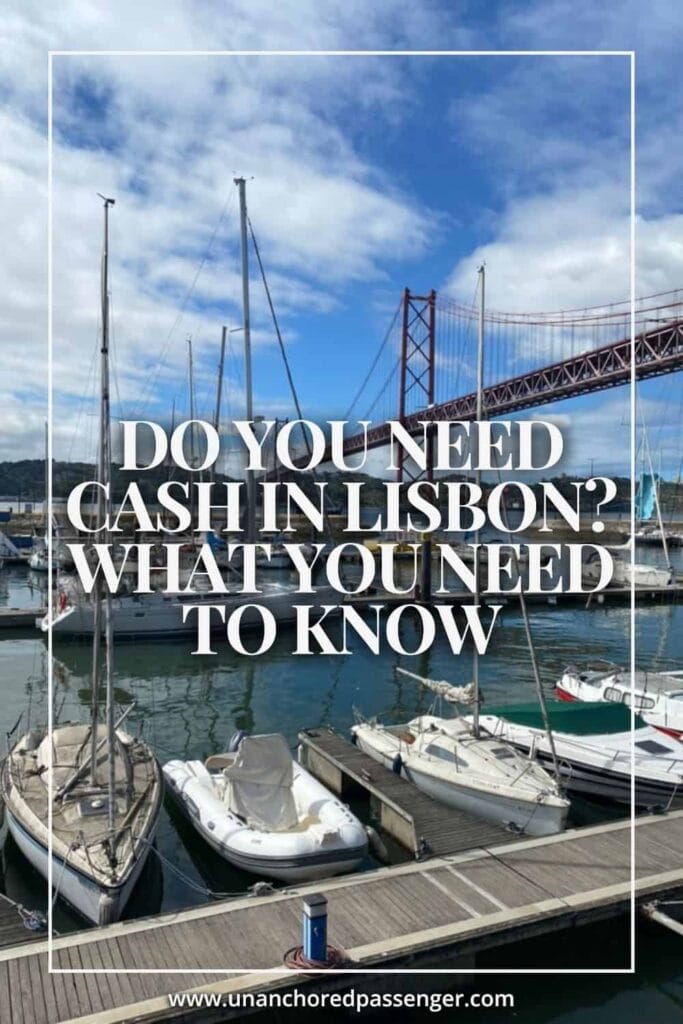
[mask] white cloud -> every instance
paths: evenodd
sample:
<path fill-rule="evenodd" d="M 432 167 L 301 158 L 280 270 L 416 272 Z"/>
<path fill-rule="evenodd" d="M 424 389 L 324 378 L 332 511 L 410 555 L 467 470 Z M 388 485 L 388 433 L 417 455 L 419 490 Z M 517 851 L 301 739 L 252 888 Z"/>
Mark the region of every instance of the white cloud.
<path fill-rule="evenodd" d="M 390 61 L 265 58 L 54 58 L 54 362 L 55 410 L 65 433 L 74 422 L 74 401 L 94 388 L 89 358 L 97 337 L 101 210 L 94 193 L 100 191 L 118 198 L 112 217 L 112 273 L 119 389 L 122 402 L 139 401 L 151 376 L 166 389 L 152 396 L 152 409 L 170 408 L 171 394 L 185 390 L 185 333 L 194 335 L 198 391 L 206 394 L 212 385 L 221 322 L 238 323 L 240 298 L 234 201 L 181 319 L 176 314 L 218 221 L 235 172 L 255 176 L 249 187 L 250 207 L 286 339 L 296 342 L 293 314 L 302 308 L 323 313 L 338 307 L 350 282 L 382 278 L 387 252 L 395 259 L 424 251 L 435 216 L 392 187 L 380 171 L 358 155 L 333 112 L 368 110 L 380 120 L 391 117 L 403 87 L 401 73 Z M 10 100 L 4 112 L 6 193 L 12 197 L 4 223 L 6 237 L 21 241 L 0 251 L 0 270 L 6 283 L 3 325 L 6 376 L 0 395 L 5 411 L 19 379 L 29 375 L 33 386 L 23 399 L 42 422 L 45 348 L 46 222 L 45 70 L 47 48 L 276 46 L 337 47 L 355 20 L 363 25 L 364 46 L 377 45 L 382 27 L 391 21 L 392 5 L 361 14 L 358 2 L 302 10 L 302 5 L 233 4 L 230 18 L 215 4 L 106 5 L 74 0 L 56 12 L 30 2 L 14 11 L 8 25 L 14 44 L 3 49 L 2 76 Z M 18 417 L 1 413 L 0 457 L 42 449 Z M 261 289 L 254 286 L 254 344 L 272 343 L 273 335 Z M 83 96 L 86 88 L 107 114 L 103 124 Z M 427 11 L 415 31 L 432 23 Z M 302 31 L 292 30 L 304 15 Z"/>
<path fill-rule="evenodd" d="M 199 394 L 210 396 L 221 322 L 238 322 L 239 298 L 234 201 L 182 317 L 169 334 L 238 172 L 255 178 L 249 185 L 250 206 L 286 339 L 305 348 L 296 315 L 302 308 L 322 313 L 343 311 L 352 288 L 365 281 L 388 310 L 386 267 L 391 261 L 430 257 L 430 245 L 445 223 L 444 215 L 400 190 L 368 156 L 362 132 L 379 137 L 388 126 L 410 126 L 414 90 L 427 88 L 430 70 L 427 61 L 309 58 L 55 58 L 55 365 L 57 454 L 89 455 L 89 441 L 96 352 L 101 211 L 93 194 L 99 190 L 118 197 L 112 220 L 113 287 L 117 376 L 122 401 L 133 404 L 151 390 L 147 411 L 168 412 L 172 395 L 185 395 L 185 334 L 193 333 Z M 617 9 L 561 0 L 525 4 L 487 21 L 486 33 L 430 3 L 407 8 L 400 0 L 329 2 L 306 0 L 217 2 L 69 0 L 57 6 L 26 0 L 5 15 L 0 70 L 6 103 L 0 118 L 4 146 L 5 244 L 0 252 L 4 299 L 0 320 L 4 375 L 0 385 L 0 458 L 42 453 L 46 264 L 46 50 L 51 48 L 282 48 L 539 46 L 628 47 L 639 36 L 639 161 L 638 290 L 644 294 L 676 286 L 683 280 L 682 220 L 670 196 L 681 172 L 680 147 L 671 137 L 683 123 L 676 73 L 682 30 L 664 0 L 646 6 L 630 0 Z M 577 60 L 572 64 L 502 60 L 491 65 L 449 115 L 489 194 L 469 232 L 484 240 L 448 274 L 448 286 L 469 301 L 477 262 L 487 261 L 489 304 L 502 309 L 556 309 L 622 299 L 628 295 L 628 125 L 623 66 Z M 254 338 L 257 348 L 274 341 L 263 297 L 254 285 Z M 81 94 L 84 84 L 97 87 L 106 118 L 105 136 Z M 285 410 L 289 397 L 263 389 L 262 403 Z M 236 408 L 243 391 L 235 359 L 229 387 Z"/>

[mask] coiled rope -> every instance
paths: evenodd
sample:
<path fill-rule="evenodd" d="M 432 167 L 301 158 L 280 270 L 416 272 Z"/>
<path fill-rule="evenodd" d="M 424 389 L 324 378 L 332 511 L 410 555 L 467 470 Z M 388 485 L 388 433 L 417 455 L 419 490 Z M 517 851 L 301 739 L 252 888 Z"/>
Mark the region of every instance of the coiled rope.
<path fill-rule="evenodd" d="M 351 963 L 345 952 L 337 947 L 329 945 L 325 948 L 327 956 L 323 962 L 307 958 L 304 954 L 302 946 L 293 947 L 286 952 L 283 959 L 285 966 L 294 970 L 323 970 L 338 969 Z"/>

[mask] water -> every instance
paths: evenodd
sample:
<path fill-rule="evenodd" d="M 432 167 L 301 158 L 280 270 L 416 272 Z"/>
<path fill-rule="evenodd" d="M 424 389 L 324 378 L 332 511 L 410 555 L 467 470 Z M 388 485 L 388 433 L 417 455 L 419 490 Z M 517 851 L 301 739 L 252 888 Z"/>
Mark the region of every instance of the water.
<path fill-rule="evenodd" d="M 389 649 L 376 658 L 359 642 L 352 657 L 292 657 L 293 635 L 285 630 L 269 653 L 254 660 L 234 654 L 218 639 L 214 658 L 191 656 L 190 641 L 118 643 L 115 652 L 115 684 L 120 703 L 137 702 L 129 721 L 155 749 L 161 761 L 176 757 L 201 759 L 224 749 L 235 730 L 283 732 L 293 746 L 300 728 L 329 724 L 346 733 L 355 711 L 398 722 L 427 709 L 430 699 L 415 684 L 393 671 L 399 663 L 421 674 L 462 684 L 471 680 L 471 652 L 454 657 L 440 636 L 427 655 L 403 659 Z M 650 926 L 641 930 L 643 967 L 637 979 L 594 978 L 578 987 L 534 979 L 535 1003 L 516 1015 L 534 1021 L 604 1019 L 605 1003 L 627 1020 L 643 1019 L 666 1010 L 669 1021 L 683 994 L 680 940 Z M 131 916 L 184 908 L 207 900 L 206 889 L 224 893 L 242 893 L 255 879 L 228 866 L 207 847 L 167 799 L 156 839 L 163 862 L 151 855 L 128 911 Z M 544 685 L 549 694 L 564 665 L 582 658 L 604 658 L 627 664 L 630 628 L 628 607 L 532 606 L 532 624 Z M 47 719 L 46 644 L 42 635 L 20 635 L 0 634 L 0 736 L 10 729 L 22 713 L 36 723 Z M 484 697 L 492 704 L 534 699 L 534 684 L 519 610 L 512 606 L 503 608 L 489 651 L 479 664 Z M 669 604 L 645 604 L 637 609 L 637 660 L 642 667 L 679 668 L 683 659 L 683 609 Z M 86 718 L 89 695 L 90 649 L 86 642 L 55 641 L 55 705 L 62 719 Z M 46 887 L 9 840 L 1 863 L 0 888 L 30 908 L 46 910 Z M 45 602 L 45 577 L 8 565 L 0 575 L 0 604 L 37 607 Z M 532 964 L 566 965 L 568 946 L 544 941 L 500 951 L 493 966 Z M 624 965 L 626 927 L 612 923 L 608 928 L 609 942 L 597 928 L 581 930 L 580 949 L 595 948 L 596 966 L 604 967 L 611 958 Z M 62 932 L 84 925 L 80 919 L 58 903 L 54 925 Z M 416 637 L 416 622 L 406 618 L 403 625 L 405 643 Z M 574 813 L 576 821 L 587 821 L 596 810 L 584 806 Z M 656 558 L 652 549 L 644 549 L 638 559 Z M 491 1021 L 507 1019 L 491 1010 Z M 529 990 L 504 984 L 501 990 Z M 681 567 L 683 552 L 673 554 Z"/>

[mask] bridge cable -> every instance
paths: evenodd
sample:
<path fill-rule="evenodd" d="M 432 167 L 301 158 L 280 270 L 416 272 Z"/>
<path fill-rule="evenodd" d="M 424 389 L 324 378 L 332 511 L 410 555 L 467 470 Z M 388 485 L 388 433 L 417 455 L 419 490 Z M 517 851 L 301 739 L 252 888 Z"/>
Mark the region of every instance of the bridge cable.
<path fill-rule="evenodd" d="M 347 420 L 363 393 L 376 367 L 396 324 L 397 319 L 403 303 L 403 298 L 401 298 L 394 313 L 393 317 L 368 371 L 364 379 L 353 400 L 344 415 L 342 419 Z"/>

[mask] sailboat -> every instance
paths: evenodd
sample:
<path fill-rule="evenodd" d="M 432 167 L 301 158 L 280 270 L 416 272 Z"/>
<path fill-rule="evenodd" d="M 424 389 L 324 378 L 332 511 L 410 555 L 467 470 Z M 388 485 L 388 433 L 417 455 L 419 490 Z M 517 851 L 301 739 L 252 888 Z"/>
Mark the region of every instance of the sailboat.
<path fill-rule="evenodd" d="M 472 685 L 465 689 L 421 677 L 402 669 L 396 670 L 413 678 L 452 703 L 472 703 L 473 717 L 454 719 L 425 714 L 399 726 L 385 726 L 374 720 L 357 723 L 351 730 L 353 741 L 366 753 L 412 782 L 420 789 L 444 803 L 473 812 L 486 819 L 535 836 L 553 834 L 564 829 L 570 805 L 558 783 L 535 759 L 522 757 L 513 747 L 490 736 L 480 726 L 479 662 L 475 646 Z M 485 269 L 480 267 L 480 297 L 477 387 L 477 420 L 483 419 L 483 342 Z M 475 581 L 474 604 L 479 604 L 479 538 L 476 532 L 474 537 Z M 476 484 L 481 483 L 477 471 Z"/>
<path fill-rule="evenodd" d="M 51 878 L 56 892 L 88 920 L 99 926 L 119 920 L 150 851 L 158 821 L 163 791 L 163 780 L 159 764 L 148 746 L 122 728 L 131 706 L 115 719 L 113 676 L 112 596 L 97 587 L 94 596 L 94 614 L 97 627 L 94 631 L 91 717 L 87 723 L 62 723 L 51 731 L 45 727 L 29 729 L 7 753 L 0 780 L 0 803 L 4 802 L 9 831 L 23 854 L 44 877 Z M 104 198 L 104 241 L 102 265 L 102 323 L 100 427 L 98 481 L 107 486 L 110 474 L 108 239 L 109 209 L 115 200 Z M 99 714 L 102 659 L 104 663 L 105 714 L 103 723 Z M 110 510 L 100 487 L 100 513 L 108 515 Z M 100 622 L 104 636 L 104 653 L 101 649 Z"/>
<path fill-rule="evenodd" d="M 118 637 L 152 636 L 156 637 L 190 635 L 196 632 L 196 619 L 191 616 L 186 619 L 184 609 L 187 604 L 217 604 L 217 594 L 193 588 L 177 593 L 154 591 L 150 594 L 119 593 L 111 599 L 111 617 L 113 634 Z M 81 592 L 63 587 L 57 592 L 53 609 L 36 622 L 44 632 L 51 626 L 54 635 L 90 635 L 97 626 L 93 603 Z M 295 585 L 287 582 L 275 581 L 260 584 L 258 593 L 252 596 L 253 602 L 268 609 L 278 623 L 294 622 L 297 614 L 295 606 L 316 602 L 337 605 L 338 594 L 330 587 L 313 588 L 313 595 L 300 595 Z M 242 262 L 242 290 L 246 407 L 246 420 L 253 420 L 253 394 L 252 377 L 246 187 L 245 179 L 236 177 L 235 182 L 239 190 Z M 226 606 L 226 618 L 236 609 L 247 605 L 240 623 L 241 628 L 260 628 L 263 619 L 239 585 L 228 585 L 228 593 L 220 595 L 220 603 Z M 246 475 L 247 493 L 247 508 L 244 542 L 252 545 L 256 539 L 256 495 L 254 470 L 248 470 Z M 215 629 L 223 628 L 223 621 L 214 616 Z"/>
<path fill-rule="evenodd" d="M 535 758 L 526 757 L 507 744 L 483 731 L 475 734 L 470 720 L 464 717 L 446 718 L 426 713 L 402 725 L 386 726 L 373 720 L 357 723 L 351 730 L 353 742 L 362 750 L 415 785 L 434 799 L 531 836 L 544 836 L 564 830 L 570 803 L 562 794 L 552 777 Z M 473 696 L 473 688 L 452 687 L 448 683 L 426 679 L 398 667 L 399 672 L 412 677 L 452 702 L 469 702 Z"/>
<path fill-rule="evenodd" d="M 660 566 L 634 561 L 632 555 L 634 537 L 629 538 L 625 544 L 611 549 L 613 556 L 613 573 L 611 582 L 613 586 L 632 586 L 637 589 L 650 587 L 662 588 L 675 585 L 675 574 L 670 558 L 666 532 L 664 527 L 659 499 L 658 484 L 658 477 L 654 472 L 646 427 L 643 421 L 642 447 L 643 455 L 647 457 L 649 472 L 642 472 L 634 513 L 638 521 L 649 520 L 655 511 L 660 539 L 666 565 Z M 600 567 L 593 555 L 583 567 L 583 576 L 589 583 L 600 577 Z"/>
<path fill-rule="evenodd" d="M 630 556 L 632 541 L 628 540 L 625 544 L 617 546 L 609 546 L 613 561 L 613 571 L 609 586 L 629 587 L 632 585 L 637 589 L 652 587 L 659 588 L 671 586 L 675 584 L 675 575 L 672 566 L 665 567 L 639 562 L 632 563 Z M 601 562 L 594 551 L 582 566 L 582 576 L 585 582 L 591 583 L 600 581 L 602 571 Z"/>

